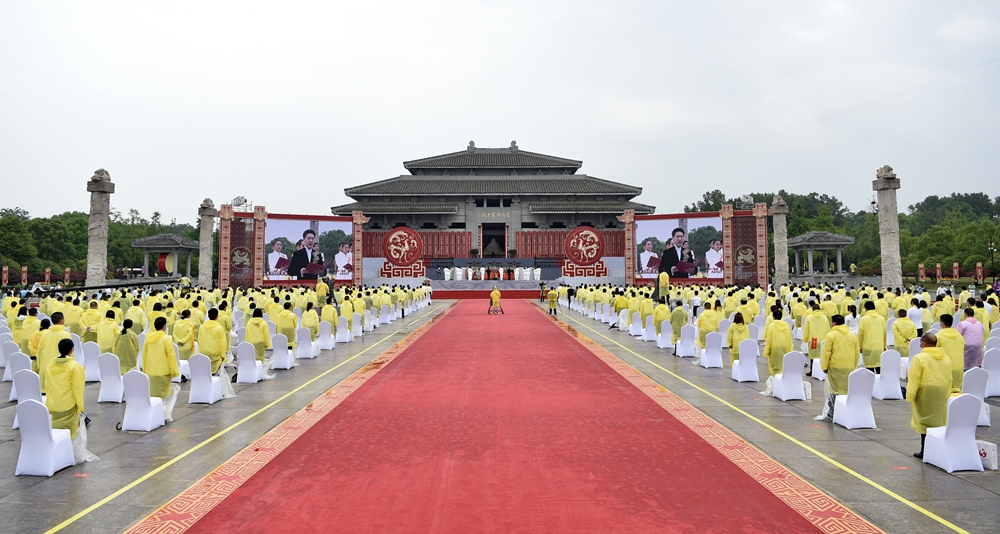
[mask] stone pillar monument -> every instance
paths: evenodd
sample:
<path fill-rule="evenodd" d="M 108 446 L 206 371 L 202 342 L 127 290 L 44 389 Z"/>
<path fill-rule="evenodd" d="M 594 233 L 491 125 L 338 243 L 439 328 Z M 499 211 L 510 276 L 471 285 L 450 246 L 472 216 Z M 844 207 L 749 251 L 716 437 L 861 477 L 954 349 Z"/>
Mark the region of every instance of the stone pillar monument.
<path fill-rule="evenodd" d="M 898 210 L 895 190 L 900 188 L 900 183 L 890 166 L 886 165 L 877 170 L 876 178 L 873 182 L 873 190 L 877 192 L 879 226 L 881 253 L 882 288 L 893 288 L 902 286 L 902 273 L 899 243 L 899 233 Z"/>
<path fill-rule="evenodd" d="M 115 190 L 115 186 L 111 181 L 109 173 L 103 169 L 97 169 L 87 185 L 87 191 L 91 193 L 90 213 L 88 228 L 88 243 L 86 287 L 105 285 L 107 265 L 107 252 L 110 206 L 110 196 Z"/>
<path fill-rule="evenodd" d="M 770 207 L 770 213 L 772 217 L 774 236 L 774 245 L 775 273 L 773 282 L 774 288 L 789 283 L 789 265 L 788 254 L 787 215 L 790 211 L 786 202 L 779 196 L 775 196 Z"/>
<path fill-rule="evenodd" d="M 211 199 L 205 198 L 198 211 L 200 218 L 198 277 L 197 285 L 203 288 L 212 289 L 213 249 L 213 241 L 214 219 L 218 214 Z M 190 267 L 190 254 L 189 256 L 189 269 Z"/>

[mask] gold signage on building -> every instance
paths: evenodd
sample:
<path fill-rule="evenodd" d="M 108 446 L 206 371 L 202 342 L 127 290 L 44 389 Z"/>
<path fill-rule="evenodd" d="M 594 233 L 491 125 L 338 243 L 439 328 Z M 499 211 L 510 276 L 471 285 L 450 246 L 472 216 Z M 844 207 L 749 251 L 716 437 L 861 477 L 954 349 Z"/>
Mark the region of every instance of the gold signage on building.
<path fill-rule="evenodd" d="M 478 216 L 479 220 L 511 220 L 512 216 L 511 210 L 487 210 L 479 212 Z"/>

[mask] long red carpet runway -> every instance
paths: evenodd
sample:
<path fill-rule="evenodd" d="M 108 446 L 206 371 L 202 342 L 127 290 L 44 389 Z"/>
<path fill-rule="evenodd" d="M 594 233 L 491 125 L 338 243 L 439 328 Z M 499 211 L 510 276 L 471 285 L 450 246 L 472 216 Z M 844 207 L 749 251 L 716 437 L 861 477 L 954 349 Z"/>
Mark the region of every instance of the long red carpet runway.
<path fill-rule="evenodd" d="M 504 300 L 505 315 L 487 315 L 485 301 L 464 301 L 351 394 L 190 527 L 194 532 L 445 532 L 464 533 L 495 532 L 791 532 L 834 531 L 844 527 L 817 529 L 818 519 L 809 520 L 766 486 L 765 478 L 753 477 L 613 368 L 527 301 Z M 786 471 L 781 476 L 801 481 Z"/>

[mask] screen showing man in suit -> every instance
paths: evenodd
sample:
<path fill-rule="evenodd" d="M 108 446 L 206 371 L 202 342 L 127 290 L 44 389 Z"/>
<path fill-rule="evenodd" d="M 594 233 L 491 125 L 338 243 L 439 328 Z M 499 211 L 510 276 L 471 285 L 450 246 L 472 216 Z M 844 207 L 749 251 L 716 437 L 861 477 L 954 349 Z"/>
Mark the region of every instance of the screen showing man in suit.
<path fill-rule="evenodd" d="M 335 274 L 333 259 L 340 251 L 342 244 L 352 242 L 353 222 L 338 218 L 321 216 L 312 217 L 295 215 L 269 214 L 265 228 L 265 242 L 270 244 L 263 258 L 265 276 L 266 280 L 314 280 L 325 273 L 331 275 Z M 275 268 L 280 261 L 284 268 Z"/>
<path fill-rule="evenodd" d="M 672 279 L 695 278 L 722 279 L 724 272 L 722 253 L 722 221 L 718 213 L 681 214 L 670 216 L 636 217 L 636 280 L 654 280 L 660 272 L 667 272 Z M 680 262 L 681 268 L 676 268 Z"/>

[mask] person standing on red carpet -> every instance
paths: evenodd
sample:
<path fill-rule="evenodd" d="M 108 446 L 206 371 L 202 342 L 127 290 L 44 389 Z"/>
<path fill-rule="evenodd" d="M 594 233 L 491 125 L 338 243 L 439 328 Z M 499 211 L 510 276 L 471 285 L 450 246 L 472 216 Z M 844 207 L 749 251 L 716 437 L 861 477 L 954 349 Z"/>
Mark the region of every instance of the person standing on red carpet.
<path fill-rule="evenodd" d="M 557 315 L 557 301 L 559 296 L 558 292 L 554 287 L 547 292 L 548 307 L 549 311 L 548 310 L 549 315 Z"/>

